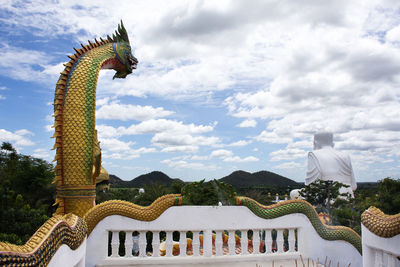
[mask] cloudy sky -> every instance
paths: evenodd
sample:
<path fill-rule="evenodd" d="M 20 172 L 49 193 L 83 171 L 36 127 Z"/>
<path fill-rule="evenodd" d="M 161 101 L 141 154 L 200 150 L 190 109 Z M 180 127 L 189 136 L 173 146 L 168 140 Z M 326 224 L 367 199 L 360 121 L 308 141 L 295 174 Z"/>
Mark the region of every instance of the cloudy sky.
<path fill-rule="evenodd" d="M 307 152 L 312 150 L 313 133 L 320 131 L 334 132 L 335 149 L 350 153 L 357 181 L 376 181 L 388 176 L 400 178 L 400 1 L 353 0 L 321 1 L 301 0 L 169 1 L 87 1 L 83 0 L 47 1 L 0 0 L 0 142 L 9 141 L 21 152 L 48 160 L 52 159 L 52 103 L 56 81 L 74 47 L 93 39 L 112 34 L 121 18 L 129 34 L 134 53 L 140 62 L 137 71 L 123 80 L 111 80 L 115 71 L 102 71 L 98 80 L 96 122 L 103 151 L 103 165 L 109 172 L 127 180 L 154 170 L 160 170 L 172 177 L 178 177 L 186 181 L 219 178 L 239 169 L 251 172 L 269 170 L 298 181 L 304 181 L 306 169 Z"/>

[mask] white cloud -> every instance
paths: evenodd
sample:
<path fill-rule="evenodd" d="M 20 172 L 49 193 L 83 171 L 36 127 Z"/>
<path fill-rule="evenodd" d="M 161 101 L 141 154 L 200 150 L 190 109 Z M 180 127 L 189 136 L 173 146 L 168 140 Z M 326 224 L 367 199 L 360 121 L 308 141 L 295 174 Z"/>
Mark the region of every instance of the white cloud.
<path fill-rule="evenodd" d="M 129 160 L 137 158 L 139 158 L 142 154 L 153 153 L 157 152 L 158 151 L 154 148 L 150 148 L 143 147 L 136 149 L 132 148 L 128 149 L 121 148 L 121 150 L 102 150 L 102 158 L 108 159 Z"/>
<path fill-rule="evenodd" d="M 113 138 L 107 139 L 109 138 L 99 138 L 101 148 L 113 152 L 127 151 L 131 150 L 131 145 L 135 144 L 135 142 L 124 142 L 120 140 Z"/>
<path fill-rule="evenodd" d="M 171 145 L 165 144 L 159 146 L 166 146 L 160 151 L 163 152 L 172 153 L 176 152 L 189 153 L 194 153 L 198 151 L 199 147 L 195 145 Z"/>
<path fill-rule="evenodd" d="M 2 59 L 0 63 L 0 75 L 12 78 L 17 80 L 30 81 L 34 81 L 43 83 L 48 82 L 49 68 L 53 68 L 50 64 L 51 55 L 49 55 L 43 52 L 34 50 L 27 49 L 20 47 L 15 47 L 10 45 L 3 42 L 4 43 L 0 43 L 0 56 Z"/>
<path fill-rule="evenodd" d="M 124 121 L 131 120 L 135 120 L 142 121 L 169 116 L 175 112 L 165 110 L 161 107 L 155 108 L 151 106 L 144 106 L 125 104 L 121 104 L 117 102 L 107 103 L 107 105 L 101 105 L 99 109 L 97 109 L 96 114 L 96 118 L 101 119 L 115 119 Z"/>
<path fill-rule="evenodd" d="M 1 95 L 0 96 L 0 100 L 5 100 L 7 98 L 5 96 Z"/>
<path fill-rule="evenodd" d="M 190 162 L 186 162 L 188 161 L 182 160 L 175 161 L 168 159 L 161 161 L 162 164 L 167 164 L 169 167 L 179 169 L 183 168 L 187 169 L 202 170 L 208 170 L 208 171 L 217 169 L 218 168 L 214 165 L 205 165 L 202 163 L 194 162 L 196 163 Z"/>
<path fill-rule="evenodd" d="M 252 119 L 247 119 L 249 120 L 245 120 L 243 121 L 239 124 L 237 126 L 242 128 L 249 127 L 255 127 L 257 125 L 257 121 Z"/>
<path fill-rule="evenodd" d="M 200 134 L 212 131 L 216 124 L 210 125 L 206 125 L 184 124 L 183 122 L 163 119 L 151 119 L 126 127 L 120 127 L 116 128 L 108 125 L 97 125 L 97 129 L 99 134 L 99 139 L 106 138 L 116 138 L 127 135 L 131 135 L 152 134 L 151 143 L 155 146 L 161 148 L 161 152 L 195 152 L 202 146 L 215 146 L 220 145 L 220 138 L 213 136 L 205 136 Z"/>
<path fill-rule="evenodd" d="M 46 132 L 54 132 L 53 124 L 47 124 L 49 125 L 45 125 L 44 128 Z"/>
<path fill-rule="evenodd" d="M 203 156 L 195 155 L 190 158 L 193 160 L 197 160 L 200 161 L 207 160 L 210 158 L 207 156 Z"/>
<path fill-rule="evenodd" d="M 393 28 L 386 33 L 386 40 L 392 43 L 398 44 L 399 46 L 400 42 L 400 25 L 398 26 Z"/>
<path fill-rule="evenodd" d="M 250 140 L 240 140 L 226 145 L 224 146 L 231 147 L 241 147 L 246 146 L 251 143 L 253 142 Z"/>
<path fill-rule="evenodd" d="M 278 165 L 273 168 L 280 169 L 295 169 L 299 168 L 304 167 L 304 164 L 301 164 L 296 162 L 290 161 L 292 162 L 286 162 Z"/>
<path fill-rule="evenodd" d="M 244 158 L 242 158 L 238 156 L 235 156 L 231 157 L 227 157 L 223 159 L 223 161 L 228 162 L 235 162 L 240 163 L 251 162 L 255 162 L 259 161 L 259 159 L 253 156 L 249 156 Z"/>
<path fill-rule="evenodd" d="M 0 142 L 9 142 L 18 148 L 21 148 L 27 146 L 31 146 L 35 144 L 34 142 L 30 140 L 27 136 L 32 135 L 33 135 L 33 133 L 25 129 L 18 130 L 14 132 L 11 132 L 4 129 L 0 129 Z"/>
<path fill-rule="evenodd" d="M 274 151 L 270 153 L 271 161 L 272 161 L 293 160 L 302 158 L 306 158 L 307 154 L 307 152 L 303 150 L 294 148 L 292 149 L 283 149 L 275 151 Z"/>
<path fill-rule="evenodd" d="M 229 150 L 219 149 L 220 150 L 215 150 L 211 152 L 210 156 L 212 157 L 225 158 L 233 156 L 233 152 Z"/>
<path fill-rule="evenodd" d="M 291 137 L 279 136 L 275 131 L 273 132 L 265 131 L 264 129 L 259 135 L 254 138 L 258 141 L 259 141 L 267 143 L 276 144 L 284 144 L 288 143 L 292 141 L 292 139 Z"/>
<path fill-rule="evenodd" d="M 180 150 L 185 151 L 189 148 L 189 152 L 197 150 L 199 146 L 213 146 L 221 141 L 217 137 L 193 136 L 188 134 L 173 134 L 166 132 L 162 133 L 156 133 L 151 140 L 154 145 L 160 147 L 164 147 L 163 151 L 168 152 L 175 152 Z"/>
<path fill-rule="evenodd" d="M 219 149 L 220 150 L 215 150 L 211 152 L 210 157 L 213 158 L 219 158 L 223 160 L 225 162 L 234 162 L 239 163 L 252 162 L 259 161 L 259 159 L 253 156 L 249 156 L 244 158 L 242 158 L 238 156 L 234 156 L 233 152 L 229 150 Z"/>
<path fill-rule="evenodd" d="M 144 121 L 138 124 L 132 125 L 125 129 L 121 128 L 123 134 L 139 134 L 160 133 L 167 132 L 175 134 L 185 134 L 183 133 L 192 134 L 197 134 L 209 132 L 213 130 L 214 126 L 208 125 L 196 125 L 192 123 L 190 124 L 184 124 L 183 122 L 163 119 L 153 119 L 151 120 Z"/>
<path fill-rule="evenodd" d="M 32 151 L 35 152 L 31 155 L 34 157 L 44 159 L 49 161 L 52 160 L 50 153 L 50 150 L 48 149 L 39 148 Z"/>

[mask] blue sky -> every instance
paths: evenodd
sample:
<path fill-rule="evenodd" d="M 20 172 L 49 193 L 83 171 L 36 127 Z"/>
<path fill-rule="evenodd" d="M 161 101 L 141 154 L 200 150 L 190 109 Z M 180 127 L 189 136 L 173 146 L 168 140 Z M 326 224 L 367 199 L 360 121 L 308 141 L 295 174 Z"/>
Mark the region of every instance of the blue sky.
<path fill-rule="evenodd" d="M 103 165 L 109 172 L 127 180 L 154 170 L 161 170 L 170 176 L 188 181 L 223 177 L 238 169 L 251 172 L 269 170 L 298 181 L 305 181 L 307 152 L 312 150 L 313 133 L 320 131 L 334 132 L 335 148 L 350 154 L 357 181 L 376 181 L 388 176 L 400 178 L 400 3 L 396 1 L 333 1 L 329 3 L 317 1 L 152 1 L 0 1 L 0 142 L 9 141 L 21 152 L 48 160 L 52 159 L 52 103 L 56 81 L 74 47 L 93 39 L 112 34 L 121 18 L 128 32 L 135 55 L 139 61 L 138 69 L 124 80 L 112 80 L 113 71 L 102 71 L 98 80 L 96 122 L 103 153 Z"/>

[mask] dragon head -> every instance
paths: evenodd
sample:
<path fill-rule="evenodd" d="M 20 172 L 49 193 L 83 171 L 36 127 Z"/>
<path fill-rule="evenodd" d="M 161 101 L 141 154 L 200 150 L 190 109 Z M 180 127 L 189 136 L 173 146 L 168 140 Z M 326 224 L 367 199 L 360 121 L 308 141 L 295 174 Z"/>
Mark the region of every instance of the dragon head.
<path fill-rule="evenodd" d="M 132 54 L 131 47 L 129 41 L 128 34 L 125 28 L 121 19 L 121 23 L 122 24 L 118 25 L 118 30 L 111 36 L 107 36 L 108 40 L 112 43 L 113 49 L 115 56 L 114 58 L 104 64 L 102 68 L 113 69 L 117 72 L 115 74 L 112 79 L 119 78 L 124 78 L 128 75 L 131 74 L 133 69 L 136 69 L 138 61 Z"/>

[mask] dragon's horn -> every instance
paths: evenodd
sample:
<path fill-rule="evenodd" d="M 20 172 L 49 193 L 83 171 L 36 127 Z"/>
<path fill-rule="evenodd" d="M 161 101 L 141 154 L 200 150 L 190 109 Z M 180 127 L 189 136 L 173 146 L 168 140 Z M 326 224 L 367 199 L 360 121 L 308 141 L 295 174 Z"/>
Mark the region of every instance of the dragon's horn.
<path fill-rule="evenodd" d="M 129 44 L 129 40 L 127 32 L 123 24 L 122 19 L 121 22 L 118 26 L 118 28 L 116 32 L 116 36 L 117 40 L 115 41 L 121 42 L 125 42 Z"/>

